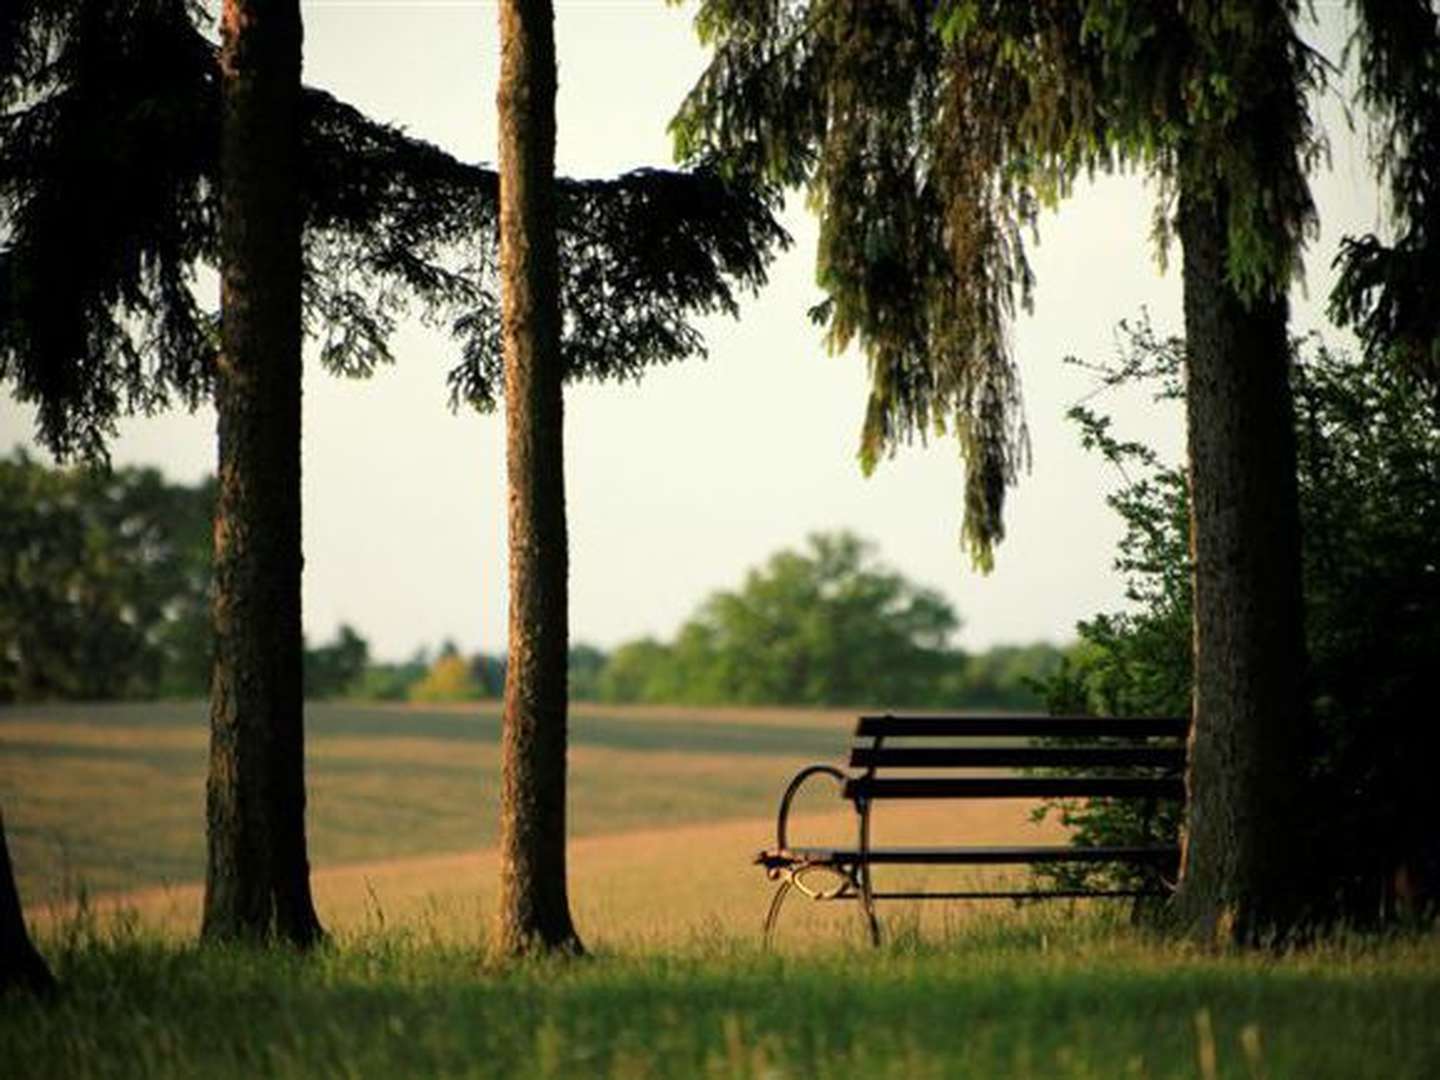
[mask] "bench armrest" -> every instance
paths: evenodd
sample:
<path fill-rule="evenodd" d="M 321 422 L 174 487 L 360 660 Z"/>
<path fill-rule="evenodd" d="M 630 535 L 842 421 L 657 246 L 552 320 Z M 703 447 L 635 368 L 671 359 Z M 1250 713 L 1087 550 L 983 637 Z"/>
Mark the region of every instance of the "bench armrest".
<path fill-rule="evenodd" d="M 843 787 L 848 778 L 844 772 L 834 766 L 826 764 L 814 764 L 801 769 L 789 783 L 782 797 L 777 818 L 777 848 L 783 850 L 788 848 L 787 833 L 788 818 L 793 800 L 800 789 L 814 775 L 828 775 Z"/>

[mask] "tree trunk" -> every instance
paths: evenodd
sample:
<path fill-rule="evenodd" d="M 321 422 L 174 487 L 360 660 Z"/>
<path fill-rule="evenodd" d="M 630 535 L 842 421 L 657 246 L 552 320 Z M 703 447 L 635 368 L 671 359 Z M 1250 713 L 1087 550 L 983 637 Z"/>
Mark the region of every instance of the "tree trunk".
<path fill-rule="evenodd" d="M 500 239 L 507 440 L 509 565 L 509 639 L 502 742 L 501 879 L 496 948 L 503 957 L 542 951 L 582 951 L 569 911 L 566 878 L 566 801 L 568 560 L 563 468 L 563 409 L 554 173 L 556 68 L 552 0 L 500 0 L 502 61 L 498 100 L 500 128 Z"/>
<path fill-rule="evenodd" d="M 322 934 L 311 900 L 304 824 L 303 703 L 303 647 L 301 625 L 301 210 L 298 197 L 299 106 L 302 34 L 298 0 L 225 0 L 222 30 L 223 121 L 221 175 L 222 336 L 216 394 L 219 440 L 219 482 L 215 526 L 214 595 L 215 660 L 212 689 L 210 770 L 207 795 L 208 856 L 202 937 L 208 940 L 285 940 L 303 948 Z"/>
<path fill-rule="evenodd" d="M 1288 307 L 1284 296 L 1242 300 L 1227 278 L 1227 194 L 1220 184 L 1203 196 L 1182 189 L 1178 224 L 1184 253 L 1184 308 L 1187 345 L 1186 383 L 1194 577 L 1194 694 L 1183 861 L 1174 910 L 1185 930 L 1204 940 L 1248 944 L 1284 938 L 1307 915 L 1315 853 L 1309 849 L 1304 789 L 1309 744 L 1305 696 L 1300 547 L 1293 406 L 1289 382 Z"/>
<path fill-rule="evenodd" d="M 4 829 L 3 815 L 0 815 L 0 995 L 11 988 L 21 988 L 39 995 L 50 994 L 55 988 L 55 981 L 43 958 L 35 948 L 28 934 L 16 885 Z"/>

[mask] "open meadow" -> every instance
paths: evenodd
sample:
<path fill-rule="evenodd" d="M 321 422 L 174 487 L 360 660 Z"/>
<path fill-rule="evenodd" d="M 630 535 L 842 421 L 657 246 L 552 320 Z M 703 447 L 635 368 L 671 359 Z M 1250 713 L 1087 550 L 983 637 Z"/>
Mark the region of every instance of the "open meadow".
<path fill-rule="evenodd" d="M 578 706 L 571 720 L 570 856 L 575 914 L 586 940 L 659 944 L 684 940 L 694 931 L 753 937 L 772 888 L 750 858 L 773 839 L 773 813 L 785 782 L 803 763 L 842 760 L 855 714 L 848 712 Z M 182 936 L 197 927 L 204 858 L 204 788 L 207 718 L 203 704 L 167 704 L 27 707 L 0 711 L 0 793 L 22 897 L 35 917 L 54 922 L 82 902 L 100 912 L 123 908 L 147 924 Z M 498 817 L 499 707 L 388 707 L 318 704 L 307 708 L 308 824 L 317 904 L 327 928 L 370 929 L 424 919 L 435 933 L 464 939 L 487 921 L 496 878 L 494 843 Z M 1028 822 L 1028 803 L 998 802 L 961 808 L 891 807 L 876 822 L 880 841 L 915 842 L 950 832 L 979 842 L 1059 834 Z M 853 816 L 821 781 L 800 798 L 796 834 L 822 841 L 850 836 Z M 787 911 L 787 936 L 824 941 L 859 925 L 849 905 L 829 905 L 818 913 L 792 902 Z"/>
<path fill-rule="evenodd" d="M 878 952 L 864 944 L 854 906 L 790 903 L 775 954 L 760 948 L 758 928 L 771 888 L 749 858 L 772 838 L 775 799 L 798 766 L 843 755 L 852 713 L 578 707 L 572 722 L 571 895 L 590 961 L 489 968 L 484 959 L 494 894 L 497 710 L 312 706 L 309 712 L 310 823 L 317 904 L 333 941 L 314 956 L 194 948 L 203 868 L 204 706 L 169 704 L 19 708 L 0 711 L 0 798 L 32 926 L 67 990 L 56 1005 L 8 1004 L 0 1024 L 5 1076 L 824 1076 L 1055 1076 L 1420 1077 L 1440 1075 L 1440 941 L 1429 938 L 1343 939 L 1285 956 L 1212 956 L 1149 938 L 1128 925 L 1123 906 L 974 904 L 882 907 L 889 940 Z M 883 840 L 1033 839 L 1056 826 L 1029 824 L 1023 803 L 895 812 L 879 820 Z M 800 824 L 815 839 L 844 836 L 849 815 L 817 790 Z"/>

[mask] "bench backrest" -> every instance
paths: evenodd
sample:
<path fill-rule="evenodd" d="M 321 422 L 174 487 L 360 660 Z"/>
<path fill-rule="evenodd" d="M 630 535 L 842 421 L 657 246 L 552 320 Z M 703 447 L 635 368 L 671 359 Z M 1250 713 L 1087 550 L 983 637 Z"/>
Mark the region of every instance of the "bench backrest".
<path fill-rule="evenodd" d="M 861 772 L 846 783 L 845 796 L 853 800 L 975 798 L 1182 798 L 1188 717 L 1103 718 L 999 715 L 947 716 L 885 715 L 860 717 L 850 756 L 850 767 Z M 1075 770 L 1079 775 L 1056 775 L 1050 770 Z"/>

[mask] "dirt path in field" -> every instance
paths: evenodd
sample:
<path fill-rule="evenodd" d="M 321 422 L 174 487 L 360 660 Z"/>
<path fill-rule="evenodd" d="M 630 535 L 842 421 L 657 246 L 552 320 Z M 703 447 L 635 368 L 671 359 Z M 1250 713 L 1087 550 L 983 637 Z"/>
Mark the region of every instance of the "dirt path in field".
<path fill-rule="evenodd" d="M 681 941 L 699 936 L 755 936 L 773 886 L 752 862 L 755 852 L 773 843 L 774 821 L 765 819 L 659 828 L 573 839 L 569 846 L 570 896 L 582 938 L 618 946 Z M 487 929 L 495 900 L 499 856 L 492 849 L 315 868 L 311 880 L 322 923 L 340 936 L 378 927 L 406 927 L 428 938 L 472 941 Z M 1056 842 L 1064 835 L 1058 824 L 1029 825 L 1029 801 L 1000 800 L 959 804 L 905 806 L 876 817 L 876 844 Z M 203 886 L 194 884 L 101 895 L 90 906 L 103 920 L 119 912 L 130 912 L 143 925 L 186 936 L 198 928 Z M 853 904 L 813 905 L 797 900 L 787 912 L 786 934 L 834 936 L 837 921 L 858 926 Z M 853 843 L 854 815 L 846 812 L 793 819 L 791 843 Z M 63 917 L 63 911 L 36 912 L 42 924 Z"/>

